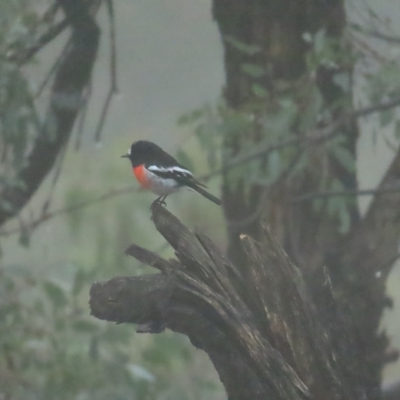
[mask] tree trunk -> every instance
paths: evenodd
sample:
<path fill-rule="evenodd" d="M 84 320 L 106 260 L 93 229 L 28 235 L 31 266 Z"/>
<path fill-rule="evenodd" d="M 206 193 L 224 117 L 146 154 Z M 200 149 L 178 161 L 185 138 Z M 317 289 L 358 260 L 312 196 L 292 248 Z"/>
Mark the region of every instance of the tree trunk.
<path fill-rule="evenodd" d="M 328 330 L 338 362 L 356 392 L 354 399 L 379 399 L 382 369 L 387 359 L 386 352 L 388 340 L 384 333 L 378 334 L 379 323 L 385 306 L 390 305 L 385 294 L 386 279 L 398 251 L 400 227 L 396 209 L 400 198 L 399 194 L 377 195 L 366 216 L 361 220 L 355 199 L 350 197 L 346 204 L 349 222 L 346 231 L 340 229 L 341 223 L 339 216 L 329 211 L 329 200 L 323 200 L 318 213 L 313 201 L 294 202 L 299 195 L 318 192 L 322 181 L 338 182 L 346 189 L 357 189 L 356 171 L 346 168 L 324 149 L 325 143 L 294 152 L 285 156 L 286 168 L 274 183 L 267 185 L 250 182 L 246 171 L 233 183 L 229 171 L 225 173 L 223 184 L 223 200 L 228 229 L 229 257 L 244 273 L 248 267 L 247 257 L 240 243 L 240 234 L 245 233 L 259 241 L 263 234 L 261 219 L 265 219 L 280 244 L 302 272 L 320 316 Z M 221 33 L 225 56 L 226 84 L 224 93 L 227 104 L 238 113 L 253 113 L 255 123 L 249 131 L 225 137 L 224 153 L 233 156 L 268 139 L 269 132 L 261 126 L 259 120 L 271 118 L 280 108 L 279 101 L 289 93 L 296 101 L 298 117 L 291 126 L 289 134 L 307 137 L 308 132 L 301 129 L 301 118 L 312 105 L 303 94 L 307 87 L 314 85 L 319 93 L 325 110 L 329 110 L 330 121 L 343 121 L 339 127 L 343 146 L 354 159 L 358 128 L 355 118 L 345 118 L 352 110 L 352 83 L 353 61 L 349 58 L 338 56 L 333 65 L 320 64 L 312 76 L 307 65 L 313 47 L 304 38 L 324 32 L 340 55 L 348 50 L 342 34 L 347 22 L 343 0 L 213 0 L 213 14 Z M 306 151 L 309 164 L 294 178 L 290 176 L 291 168 Z M 381 186 L 398 178 L 398 166 L 400 155 L 397 155 Z M 327 298 L 324 288 L 326 266 L 332 279 L 334 302 Z M 336 83 L 335 78 L 344 74 L 350 83 L 347 89 Z M 246 73 L 246 64 L 261 67 L 259 75 Z M 253 85 L 261 86 L 266 91 L 262 102 Z M 314 128 L 322 128 L 327 122 L 318 120 L 316 115 L 314 122 Z M 260 168 L 264 171 L 268 160 L 266 156 Z M 328 392 L 319 398 L 330 398 Z"/>

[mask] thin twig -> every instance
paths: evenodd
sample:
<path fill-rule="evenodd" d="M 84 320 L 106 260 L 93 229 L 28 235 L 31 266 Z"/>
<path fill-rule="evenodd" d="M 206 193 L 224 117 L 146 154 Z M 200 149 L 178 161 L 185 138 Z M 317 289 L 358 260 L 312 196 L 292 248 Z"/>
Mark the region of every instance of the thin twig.
<path fill-rule="evenodd" d="M 85 91 L 82 108 L 81 108 L 78 122 L 77 127 L 77 131 L 75 145 L 75 150 L 79 150 L 80 149 L 81 141 L 87 114 L 88 106 L 89 99 L 91 98 L 92 90 L 92 81 L 90 81 Z"/>
<path fill-rule="evenodd" d="M 137 188 L 133 187 L 127 187 L 108 192 L 96 198 L 91 199 L 84 201 L 78 203 L 70 206 L 49 212 L 42 213 L 39 217 L 33 220 L 29 224 L 24 225 L 24 229 L 31 232 L 43 223 L 55 217 L 77 211 L 113 198 L 122 195 L 130 193 L 137 191 Z M 6 236 L 17 233 L 20 233 L 21 229 L 20 226 L 16 228 L 12 228 L 8 230 L 4 230 L 0 231 L 0 236 Z"/>
<path fill-rule="evenodd" d="M 400 37 L 398 36 L 394 36 L 374 30 L 368 29 L 363 27 L 356 23 L 350 23 L 349 26 L 351 28 L 357 32 L 361 33 L 367 36 L 374 37 L 374 38 L 382 40 L 388 43 L 395 44 L 400 44 Z"/>
<path fill-rule="evenodd" d="M 398 96 L 394 98 L 374 105 L 369 106 L 359 110 L 354 111 L 352 114 L 355 118 L 365 117 L 377 112 L 384 111 L 394 108 L 400 105 L 400 96 Z"/>
<path fill-rule="evenodd" d="M 105 120 L 114 94 L 118 92 L 117 81 L 117 68 L 116 64 L 117 62 L 116 45 L 115 22 L 114 14 L 113 1 L 111 0 L 107 0 L 106 3 L 109 17 L 110 27 L 110 41 L 111 45 L 110 68 L 110 75 L 111 83 L 101 114 L 95 133 L 95 141 L 99 142 L 101 138 L 101 133 L 103 129 Z"/>
<path fill-rule="evenodd" d="M 54 191 L 55 188 L 61 174 L 62 169 L 64 162 L 67 149 L 67 145 L 65 143 L 62 149 L 61 149 L 59 153 L 54 175 L 52 180 L 51 185 L 48 196 L 42 207 L 42 214 L 45 214 L 49 208 L 50 205 L 53 197 Z"/>
<path fill-rule="evenodd" d="M 333 191 L 323 191 L 310 193 L 297 196 L 292 200 L 295 204 L 296 203 L 313 200 L 313 199 L 322 198 L 336 197 L 345 196 L 358 196 L 375 195 L 380 194 L 391 193 L 400 191 L 400 184 L 391 186 L 373 189 L 364 189 L 360 190 L 354 189 L 349 189 Z"/>
<path fill-rule="evenodd" d="M 33 97 L 35 99 L 39 97 L 44 89 L 50 81 L 50 80 L 57 70 L 63 59 L 71 43 L 71 39 L 69 39 L 62 50 L 60 54 L 55 61 L 47 73 L 41 84 L 40 84 L 38 89 Z"/>
<path fill-rule="evenodd" d="M 60 22 L 54 26 L 50 27 L 46 32 L 41 35 L 33 45 L 25 49 L 21 53 L 9 51 L 9 55 L 6 57 L 8 61 L 13 61 L 21 65 L 26 63 L 37 53 L 46 45 L 58 36 L 68 26 L 69 22 L 65 19 Z"/>

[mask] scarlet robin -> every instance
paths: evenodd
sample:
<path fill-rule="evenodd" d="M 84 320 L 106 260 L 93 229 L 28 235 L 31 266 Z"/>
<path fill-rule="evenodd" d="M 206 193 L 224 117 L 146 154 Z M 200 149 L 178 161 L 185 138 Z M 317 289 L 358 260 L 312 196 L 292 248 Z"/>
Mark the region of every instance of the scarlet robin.
<path fill-rule="evenodd" d="M 172 156 L 166 152 L 157 145 L 148 141 L 141 140 L 133 143 L 126 154 L 121 157 L 129 158 L 132 165 L 134 175 L 142 187 L 151 191 L 160 196 L 155 200 L 163 205 L 167 196 L 185 187 L 194 191 L 202 195 L 216 204 L 221 206 L 221 201 L 216 197 L 205 190 L 206 186 L 195 179 L 192 173 Z"/>

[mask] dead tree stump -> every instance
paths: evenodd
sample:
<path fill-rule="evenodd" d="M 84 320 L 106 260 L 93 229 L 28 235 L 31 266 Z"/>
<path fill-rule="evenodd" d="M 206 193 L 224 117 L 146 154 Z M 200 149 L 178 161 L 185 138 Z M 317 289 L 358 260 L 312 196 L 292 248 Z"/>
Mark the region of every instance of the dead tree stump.
<path fill-rule="evenodd" d="M 108 281 L 94 283 L 90 292 L 91 314 L 98 318 L 119 323 L 138 323 L 137 332 L 146 333 L 159 333 L 166 328 L 187 335 L 193 345 L 205 351 L 213 362 L 230 400 L 279 400 L 312 399 L 337 400 L 358 398 L 343 371 L 340 359 L 332 348 L 330 335 L 319 319 L 300 272 L 278 245 L 268 230 L 264 229 L 263 242 L 258 243 L 243 234 L 241 242 L 247 256 L 247 267 L 245 275 L 239 273 L 206 236 L 199 232 L 192 232 L 163 207 L 152 205 L 153 220 L 157 229 L 174 249 L 177 259 L 165 260 L 154 253 L 133 244 L 125 252 L 138 260 L 159 270 L 159 274 L 131 277 L 116 277 Z M 327 275 L 323 286 L 327 297 L 333 300 L 329 278 Z"/>

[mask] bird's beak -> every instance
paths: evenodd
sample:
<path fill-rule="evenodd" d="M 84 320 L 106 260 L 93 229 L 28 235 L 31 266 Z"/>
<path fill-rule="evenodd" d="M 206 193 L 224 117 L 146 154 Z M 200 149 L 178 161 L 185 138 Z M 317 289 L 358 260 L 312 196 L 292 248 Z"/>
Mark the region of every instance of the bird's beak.
<path fill-rule="evenodd" d="M 125 154 L 120 157 L 122 158 L 129 158 L 129 155 L 127 154 Z"/>

